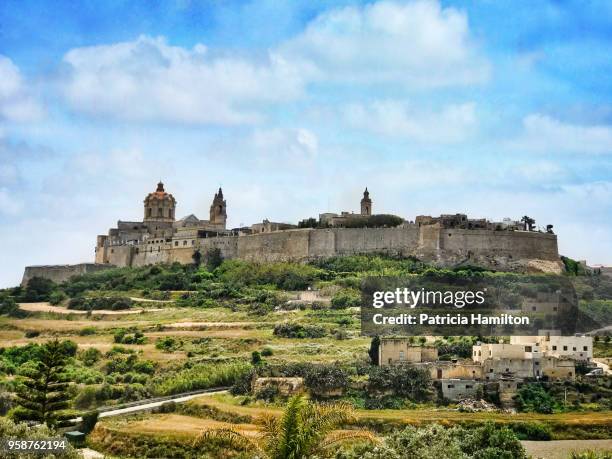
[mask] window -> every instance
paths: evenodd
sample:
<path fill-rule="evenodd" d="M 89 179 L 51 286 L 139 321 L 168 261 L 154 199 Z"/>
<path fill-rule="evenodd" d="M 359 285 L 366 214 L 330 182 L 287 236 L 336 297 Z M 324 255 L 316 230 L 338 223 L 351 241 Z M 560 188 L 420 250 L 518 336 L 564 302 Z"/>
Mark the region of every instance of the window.
<path fill-rule="evenodd" d="M 454 388 L 454 385 L 449 384 L 448 386 L 447 384 L 447 388 L 450 389 Z"/>
<path fill-rule="evenodd" d="M 183 242 L 183 246 L 186 246 L 187 245 L 187 241 L 185 239 Z"/>
<path fill-rule="evenodd" d="M 488 372 L 493 373 L 493 369 L 492 368 L 488 370 L 490 371 Z"/>
<path fill-rule="evenodd" d="M 467 389 L 471 389 L 472 387 L 472 385 L 466 385 L 465 388 Z"/>
<path fill-rule="evenodd" d="M 195 241 L 193 239 L 191 242 L 191 245 L 195 245 Z"/>
<path fill-rule="evenodd" d="M 532 309 L 532 311 L 536 311 L 537 310 L 536 306 L 533 306 Z"/>
<path fill-rule="evenodd" d="M 583 351 L 588 351 L 588 346 L 584 346 L 583 349 Z"/>
<path fill-rule="evenodd" d="M 175 246 L 178 246 L 179 244 L 179 242 L 177 241 L 175 241 Z"/>
<path fill-rule="evenodd" d="M 532 346 L 525 346 L 525 352 L 532 352 Z"/>
<path fill-rule="evenodd" d="M 574 351 L 578 350 L 577 349 L 574 345 L 573 350 Z"/>
<path fill-rule="evenodd" d="M 152 216 L 152 208 L 148 208 L 147 211 L 147 216 L 150 217 Z"/>
<path fill-rule="evenodd" d="M 553 345 L 552 348 L 553 351 L 556 351 L 557 350 L 557 346 L 555 345 Z"/>
<path fill-rule="evenodd" d="M 399 359 L 400 361 L 404 361 L 405 359 L 405 355 L 403 351 L 400 351 L 399 354 Z"/>
<path fill-rule="evenodd" d="M 159 217 L 163 217 L 163 208 L 158 208 L 158 215 Z"/>
<path fill-rule="evenodd" d="M 568 347 L 567 346 L 563 346 L 563 350 L 566 351 L 568 350 Z"/>
<path fill-rule="evenodd" d="M 534 362 L 536 366 L 539 366 L 540 362 L 539 361 L 535 361 L 537 362 Z"/>

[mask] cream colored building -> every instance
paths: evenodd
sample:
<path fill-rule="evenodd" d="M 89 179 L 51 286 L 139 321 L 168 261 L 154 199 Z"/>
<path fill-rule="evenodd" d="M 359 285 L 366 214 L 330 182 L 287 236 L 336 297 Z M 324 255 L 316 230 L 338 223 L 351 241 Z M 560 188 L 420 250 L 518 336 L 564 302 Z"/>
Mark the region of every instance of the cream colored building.
<path fill-rule="evenodd" d="M 473 346 L 473 351 L 472 358 L 474 362 L 482 362 L 489 359 L 527 359 L 538 358 L 541 354 L 540 348 L 532 343 L 526 344 L 484 343 L 479 343 Z"/>
<path fill-rule="evenodd" d="M 542 356 L 573 359 L 573 360 L 589 362 L 593 360 L 593 338 L 589 336 L 552 336 L 548 333 L 541 336 L 514 336 L 510 338 L 511 344 L 514 345 L 536 348 L 540 349 Z"/>
<path fill-rule="evenodd" d="M 416 346 L 411 343 L 409 339 L 405 338 L 392 338 L 382 337 L 379 348 L 379 361 L 380 365 L 400 363 L 404 362 L 409 363 L 432 362 L 438 360 L 438 355 L 437 348 L 430 346 Z"/>

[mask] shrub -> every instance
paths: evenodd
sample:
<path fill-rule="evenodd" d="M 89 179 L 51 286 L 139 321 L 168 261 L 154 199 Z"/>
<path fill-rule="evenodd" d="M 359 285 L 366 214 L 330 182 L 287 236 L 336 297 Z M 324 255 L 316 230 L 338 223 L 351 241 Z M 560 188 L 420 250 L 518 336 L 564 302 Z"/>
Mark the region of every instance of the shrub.
<path fill-rule="evenodd" d="M 48 279 L 39 277 L 33 277 L 28 282 L 24 292 L 23 292 L 21 300 L 25 302 L 34 302 L 49 301 L 51 293 L 53 292 L 57 285 L 52 281 Z"/>
<path fill-rule="evenodd" d="M 79 331 L 79 335 L 82 336 L 84 336 L 95 335 L 97 331 L 95 327 L 93 327 L 89 326 L 91 327 L 85 327 Z"/>
<path fill-rule="evenodd" d="M 518 390 L 516 397 L 517 408 L 521 411 L 529 411 L 549 414 L 553 412 L 554 404 L 554 399 L 545 389 L 540 383 L 531 383 L 525 385 Z"/>
<path fill-rule="evenodd" d="M 84 365 L 89 367 L 93 365 L 99 361 L 101 357 L 101 352 L 97 349 L 92 347 L 86 349 L 79 352 L 78 357 L 82 361 Z"/>
<path fill-rule="evenodd" d="M 256 285 L 273 285 L 282 290 L 301 290 L 305 289 L 323 276 L 323 272 L 313 266 L 296 263 L 264 263 L 260 264 L 238 260 L 228 260 L 215 270 L 215 272 L 219 279 L 230 284 L 255 286 Z"/>
<path fill-rule="evenodd" d="M 251 366 L 243 363 L 227 363 L 223 364 L 200 364 L 183 370 L 156 381 L 155 386 L 155 393 L 162 395 L 169 395 L 184 392 L 215 387 L 230 386 L 234 384 L 242 376 L 250 371 Z"/>
<path fill-rule="evenodd" d="M 551 440 L 551 430 L 549 426 L 541 423 L 533 422 L 517 422 L 509 425 L 509 427 L 517 436 L 521 440 L 545 441 Z"/>
<path fill-rule="evenodd" d="M 174 401 L 168 401 L 163 403 L 156 409 L 155 410 L 156 413 L 171 413 L 176 412 L 177 408 L 177 403 Z"/>
<path fill-rule="evenodd" d="M 361 297 L 358 291 L 351 289 L 344 289 L 332 296 L 331 305 L 331 309 L 343 309 L 349 307 L 361 306 Z"/>
<path fill-rule="evenodd" d="M 261 352 L 261 356 L 268 357 L 273 355 L 273 351 L 272 348 L 268 347 L 264 347 Z"/>
<path fill-rule="evenodd" d="M 422 401 L 431 397 L 431 380 L 428 370 L 407 365 L 391 365 L 393 366 L 373 367 L 369 368 L 368 390 L 371 392 L 383 392 L 390 391 L 395 395 L 407 397 L 414 401 Z"/>
<path fill-rule="evenodd" d="M 49 303 L 53 305 L 58 305 L 64 301 L 67 297 L 67 296 L 63 291 L 59 290 L 60 291 L 55 291 L 50 294 L 49 297 Z"/>
<path fill-rule="evenodd" d="M 171 352 L 180 348 L 181 344 L 175 338 L 171 337 L 161 337 L 156 340 L 155 347 L 160 350 L 167 352 Z"/>
<path fill-rule="evenodd" d="M 99 413 L 95 410 L 81 414 L 82 420 L 80 426 L 81 432 L 88 434 L 93 430 L 98 420 Z"/>
<path fill-rule="evenodd" d="M 261 363 L 262 361 L 261 354 L 257 351 L 253 351 L 252 354 L 251 358 L 251 362 L 253 365 L 257 365 Z"/>
<path fill-rule="evenodd" d="M 279 390 L 277 386 L 273 385 L 267 385 L 254 394 L 256 399 L 264 400 L 270 402 L 274 401 L 279 395 Z"/>
<path fill-rule="evenodd" d="M 348 373 L 336 364 L 329 365 L 314 365 L 307 370 L 304 376 L 305 385 L 309 388 L 312 394 L 316 396 L 323 396 L 339 391 L 343 392 L 348 386 Z"/>
<path fill-rule="evenodd" d="M 26 441 L 33 440 L 46 440 L 58 437 L 58 433 L 44 425 L 36 426 L 31 427 L 24 423 L 15 423 L 7 418 L 0 418 L 0 439 L 12 438 Z M 75 459 L 83 457 L 72 445 L 68 445 L 66 450 L 62 451 L 61 456 L 64 459 Z M 33 453 L 32 455 L 10 455 L 10 457 L 47 457 Z"/>
<path fill-rule="evenodd" d="M 128 297 L 96 297 L 92 298 L 79 297 L 73 298 L 68 302 L 67 308 L 73 310 L 121 310 L 130 309 L 132 306 L 132 300 Z"/>
<path fill-rule="evenodd" d="M 38 337 L 40 334 L 40 332 L 35 330 L 27 330 L 24 334 L 26 338 L 31 338 Z"/>
<path fill-rule="evenodd" d="M 360 216 L 347 218 L 343 226 L 347 228 L 360 228 L 367 227 L 371 228 L 382 227 L 396 227 L 400 225 L 404 222 L 403 218 L 394 215 L 382 214 L 367 216 L 366 218 Z"/>
<path fill-rule="evenodd" d="M 307 325 L 303 325 L 296 323 L 283 323 L 279 324 L 276 324 L 272 333 L 276 336 L 288 338 L 323 338 L 326 334 L 326 330 L 323 326 Z"/>

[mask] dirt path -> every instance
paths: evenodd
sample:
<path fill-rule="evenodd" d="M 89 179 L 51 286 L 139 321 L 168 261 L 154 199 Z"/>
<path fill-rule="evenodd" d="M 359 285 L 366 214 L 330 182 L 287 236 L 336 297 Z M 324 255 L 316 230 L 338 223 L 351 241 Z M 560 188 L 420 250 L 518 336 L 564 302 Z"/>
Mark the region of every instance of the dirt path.
<path fill-rule="evenodd" d="M 240 328 L 246 326 L 253 326 L 259 324 L 263 324 L 260 322 L 187 322 L 178 322 L 169 324 L 165 324 L 164 327 L 173 328 L 205 328 L 209 327 L 222 328 Z"/>
<path fill-rule="evenodd" d="M 534 459 L 565 459 L 569 458 L 572 452 L 581 452 L 591 450 L 612 452 L 612 440 L 555 440 L 551 441 L 521 441 L 528 454 L 533 456 Z"/>
<path fill-rule="evenodd" d="M 72 310 L 64 307 L 51 305 L 47 302 L 40 302 L 36 303 L 19 303 L 19 309 L 30 312 L 48 312 L 62 314 L 87 314 L 87 311 L 77 310 Z M 162 311 L 163 309 L 156 308 L 158 309 L 139 309 L 117 310 L 96 310 L 92 311 L 92 315 L 115 315 L 138 314 L 145 312 L 151 312 Z"/>

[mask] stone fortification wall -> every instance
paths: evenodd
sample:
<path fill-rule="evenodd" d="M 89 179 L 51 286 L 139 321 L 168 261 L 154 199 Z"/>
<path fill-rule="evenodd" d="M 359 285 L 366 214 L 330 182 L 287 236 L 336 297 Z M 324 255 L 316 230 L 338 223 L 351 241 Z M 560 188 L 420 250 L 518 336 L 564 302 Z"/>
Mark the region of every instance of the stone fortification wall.
<path fill-rule="evenodd" d="M 113 268 L 113 265 L 106 264 L 82 263 L 83 264 L 67 265 L 30 266 L 25 268 L 24 274 L 22 280 L 21 285 L 26 286 L 29 280 L 34 277 L 40 277 L 52 280 L 57 283 L 67 281 L 71 276 L 80 275 L 105 269 Z"/>
<path fill-rule="evenodd" d="M 191 263 L 194 250 L 198 249 L 204 254 L 209 248 L 219 248 L 225 259 L 240 259 L 264 262 L 287 261 L 306 261 L 335 256 L 374 253 L 385 253 L 393 255 L 412 256 L 440 266 L 454 266 L 460 264 L 473 264 L 493 269 L 529 270 L 528 261 L 539 260 L 545 263 L 543 270 L 556 270 L 559 265 L 556 235 L 536 232 L 453 229 L 445 229 L 436 224 L 424 226 L 409 225 L 398 228 L 359 228 L 297 229 L 241 236 L 213 237 L 198 239 L 195 245 L 174 247 L 169 243 L 138 249 L 133 246 L 117 246 L 107 248 L 109 263 L 119 266 L 141 266 L 159 263 Z"/>
<path fill-rule="evenodd" d="M 158 244 L 135 245 L 119 245 L 103 247 L 104 253 L 96 252 L 96 259 L 102 258 L 109 264 L 85 264 L 66 266 L 55 266 L 27 267 L 24 276 L 24 282 L 37 275 L 61 282 L 74 275 L 109 266 L 142 266 L 161 263 L 191 263 L 194 250 L 198 249 L 204 254 L 209 248 L 219 248 L 224 258 L 266 262 L 283 261 L 305 261 L 335 256 L 374 253 L 386 253 L 391 255 L 412 256 L 439 266 L 455 266 L 461 264 L 476 265 L 491 269 L 526 271 L 562 272 L 562 265 L 559 259 L 556 234 L 519 231 L 503 231 L 464 229 L 447 229 L 435 224 L 422 226 L 411 225 L 395 228 L 354 228 L 298 229 L 248 235 L 200 238 L 186 246 L 173 246 L 172 242 L 160 240 Z"/>

